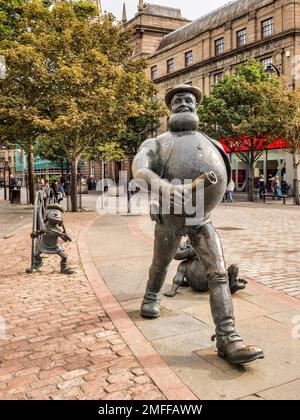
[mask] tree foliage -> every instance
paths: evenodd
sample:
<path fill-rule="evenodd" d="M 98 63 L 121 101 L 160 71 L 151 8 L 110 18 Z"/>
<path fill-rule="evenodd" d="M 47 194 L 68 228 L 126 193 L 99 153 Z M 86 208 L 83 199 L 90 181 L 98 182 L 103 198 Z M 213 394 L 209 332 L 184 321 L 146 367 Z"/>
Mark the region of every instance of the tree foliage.
<path fill-rule="evenodd" d="M 23 5 L 22 19 L 20 24 L 21 30 L 17 40 L 0 43 L 0 53 L 6 57 L 8 75 L 0 90 L 0 134 L 13 142 L 31 146 L 38 136 L 40 141 L 51 139 L 58 144 L 72 165 L 74 182 L 71 186 L 75 192 L 77 163 L 84 152 L 109 138 L 110 133 L 118 134 L 123 131 L 129 118 L 134 118 L 143 114 L 149 100 L 156 92 L 155 86 L 145 75 L 144 71 L 146 64 L 145 60 L 133 60 L 132 55 L 132 48 L 129 42 L 131 34 L 123 30 L 115 23 L 112 15 L 108 14 L 100 18 L 94 5 L 87 1 L 59 1 L 50 8 L 48 2 L 34 0 Z"/>
<path fill-rule="evenodd" d="M 253 200 L 254 164 L 260 157 L 267 146 L 280 135 L 281 129 L 290 117 L 293 109 L 288 106 L 292 92 L 287 87 L 285 82 L 276 77 L 271 76 L 265 72 L 263 66 L 254 60 L 250 60 L 249 62 L 237 67 L 236 74 L 231 76 L 225 76 L 223 80 L 214 85 L 210 96 L 205 98 L 199 109 L 199 114 L 202 130 L 221 141 L 249 167 L 249 200 Z"/>
<path fill-rule="evenodd" d="M 0 0 L 0 41 L 17 37 L 19 31 L 20 23 L 22 19 L 22 13 L 23 9 L 22 6 L 29 1 L 27 0 Z"/>
<path fill-rule="evenodd" d="M 299 158 L 300 150 L 300 95 L 299 91 L 295 91 L 288 95 L 289 96 L 283 94 L 281 98 L 285 103 L 285 113 L 282 114 L 283 118 L 285 115 L 285 121 L 282 117 L 281 131 L 280 129 L 281 134 L 284 138 L 289 150 L 292 155 L 293 159 L 294 181 L 293 180 L 294 198 L 294 202 L 296 205 L 300 205 L 299 186 L 299 176 L 300 156 Z M 286 112 L 287 109 L 290 112 Z"/>

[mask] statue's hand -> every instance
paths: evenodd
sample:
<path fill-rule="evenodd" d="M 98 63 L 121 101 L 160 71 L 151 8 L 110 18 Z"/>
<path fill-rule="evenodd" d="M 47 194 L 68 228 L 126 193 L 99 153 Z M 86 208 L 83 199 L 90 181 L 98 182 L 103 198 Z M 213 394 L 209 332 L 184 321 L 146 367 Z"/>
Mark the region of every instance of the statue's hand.
<path fill-rule="evenodd" d="M 169 184 L 163 189 L 162 194 L 164 201 L 165 199 L 165 204 L 169 204 L 170 208 L 174 210 L 175 206 L 181 207 L 185 205 L 186 203 L 186 195 L 187 197 L 185 186 L 181 185 L 175 185 Z"/>
<path fill-rule="evenodd" d="M 72 242 L 72 238 L 66 233 L 62 233 L 64 234 L 61 234 L 61 236 L 64 242 Z"/>
<path fill-rule="evenodd" d="M 35 231 L 30 234 L 30 235 L 32 239 L 34 239 L 38 238 L 38 233 L 39 232 Z"/>

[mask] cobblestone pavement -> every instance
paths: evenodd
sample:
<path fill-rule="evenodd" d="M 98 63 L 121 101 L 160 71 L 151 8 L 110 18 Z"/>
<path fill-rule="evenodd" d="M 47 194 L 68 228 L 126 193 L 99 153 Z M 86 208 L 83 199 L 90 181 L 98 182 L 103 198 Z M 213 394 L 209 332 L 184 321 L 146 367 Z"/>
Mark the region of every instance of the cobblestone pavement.
<path fill-rule="evenodd" d="M 213 222 L 221 238 L 226 260 L 230 264 L 237 263 L 240 267 L 241 275 L 283 292 L 300 300 L 300 209 L 295 207 L 272 204 L 261 205 L 245 203 L 219 206 L 213 213 Z M 140 223 L 141 230 L 153 237 L 153 223 L 146 217 Z"/>
<path fill-rule="evenodd" d="M 0 240 L 5 237 L 13 233 L 17 229 L 29 223 L 32 223 L 32 210 L 29 208 L 25 208 L 22 206 L 12 205 L 7 202 L 0 200 Z"/>
<path fill-rule="evenodd" d="M 59 273 L 59 258 L 55 256 L 45 260 L 41 273 L 30 276 L 23 274 L 30 262 L 30 248 L 29 231 L 23 228 L 17 236 L 4 240 L 0 240 L 0 300 L 1 304 L 0 368 L 0 399 L 99 399 L 104 400 L 127 399 L 165 399 L 128 348 L 113 324 L 101 306 L 80 266 L 78 258 L 76 240 L 79 228 L 94 217 L 94 214 L 66 215 L 66 227 L 75 240 L 70 244 L 64 245 L 70 257 L 70 265 L 78 267 L 76 276 L 64 276 Z M 4 329 L 4 320 L 6 324 L 6 335 Z"/>

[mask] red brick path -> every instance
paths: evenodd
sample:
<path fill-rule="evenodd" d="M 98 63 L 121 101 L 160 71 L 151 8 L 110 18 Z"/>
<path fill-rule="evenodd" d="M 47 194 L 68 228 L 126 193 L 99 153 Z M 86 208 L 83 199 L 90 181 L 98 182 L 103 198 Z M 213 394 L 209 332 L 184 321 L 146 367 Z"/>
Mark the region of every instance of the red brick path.
<path fill-rule="evenodd" d="M 0 399 L 99 399 L 103 400 L 124 399 L 166 399 L 133 355 L 100 304 L 80 266 L 77 250 L 76 241 L 79 228 L 95 216 L 91 214 L 66 215 L 66 226 L 74 239 L 73 243 L 65 245 L 72 266 L 78 266 L 77 274 L 73 276 L 64 276 L 59 273 L 59 257 L 46 258 L 41 273 L 33 275 L 23 274 L 30 262 L 30 248 L 29 229 L 24 229 L 17 235 L 9 239 L 0 241 L 0 314 L 6 322 L 6 339 L 0 339 Z"/>

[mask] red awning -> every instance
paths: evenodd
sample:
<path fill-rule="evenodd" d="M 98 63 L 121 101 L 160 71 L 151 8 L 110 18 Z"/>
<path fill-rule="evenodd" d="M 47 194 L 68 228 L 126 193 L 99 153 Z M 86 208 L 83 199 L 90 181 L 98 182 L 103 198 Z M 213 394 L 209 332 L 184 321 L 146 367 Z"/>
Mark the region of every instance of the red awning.
<path fill-rule="evenodd" d="M 261 142 L 261 145 L 258 144 L 256 147 L 257 150 L 274 149 L 279 149 L 288 148 L 288 143 L 283 139 L 276 139 L 278 140 L 273 140 L 271 143 L 266 146 L 265 147 L 264 140 L 258 140 L 258 143 Z M 226 140 L 219 140 L 222 145 L 226 153 L 230 153 L 230 151 L 229 147 L 225 144 Z M 240 149 L 236 148 L 233 150 L 240 151 L 248 151 L 249 149 L 248 147 L 244 146 L 243 145 Z"/>

